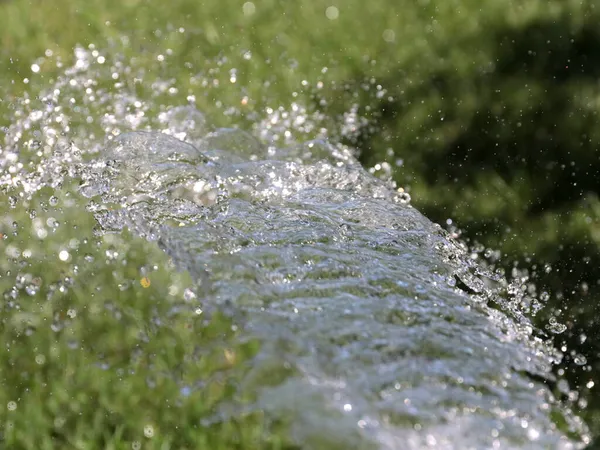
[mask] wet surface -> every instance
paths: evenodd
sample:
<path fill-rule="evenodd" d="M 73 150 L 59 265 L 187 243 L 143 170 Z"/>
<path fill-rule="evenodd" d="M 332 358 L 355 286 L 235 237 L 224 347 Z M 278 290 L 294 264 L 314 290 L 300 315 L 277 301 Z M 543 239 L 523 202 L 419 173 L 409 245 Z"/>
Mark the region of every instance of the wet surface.
<path fill-rule="evenodd" d="M 220 310 L 232 317 L 241 329 L 239 341 L 255 340 L 260 344 L 237 388 L 246 401 L 227 400 L 217 405 L 209 421 L 226 421 L 255 410 L 289 423 L 291 436 L 300 446 L 329 440 L 344 448 L 577 448 L 579 443 L 566 436 L 568 431 L 583 432 L 584 428 L 568 409 L 556 402 L 542 381 L 549 377 L 555 353 L 550 344 L 540 339 L 527 318 L 532 306 L 517 295 L 501 296 L 508 284 L 502 277 L 477 266 L 447 234 L 412 207 L 403 191 L 362 169 L 351 149 L 331 139 L 299 140 L 292 135 L 314 119 L 295 105 L 292 124 L 271 111 L 248 132 L 233 128 L 215 128 L 195 106 L 168 105 L 151 119 L 153 97 L 139 98 L 125 84 L 113 91 L 96 88 L 99 77 L 108 75 L 94 66 L 94 51 L 78 49 L 76 62 L 41 99 L 43 108 L 24 100 L 7 135 L 0 161 L 2 186 L 18 208 L 23 198 L 46 189 L 51 203 L 52 190 L 74 182 L 98 223 L 97 236 L 122 232 L 124 228 L 159 245 L 171 258 L 176 268 L 191 273 L 197 306 L 209 316 Z M 274 143 L 272 134 L 282 132 L 287 138 Z M 567 424 L 558 429 L 554 415 Z"/>

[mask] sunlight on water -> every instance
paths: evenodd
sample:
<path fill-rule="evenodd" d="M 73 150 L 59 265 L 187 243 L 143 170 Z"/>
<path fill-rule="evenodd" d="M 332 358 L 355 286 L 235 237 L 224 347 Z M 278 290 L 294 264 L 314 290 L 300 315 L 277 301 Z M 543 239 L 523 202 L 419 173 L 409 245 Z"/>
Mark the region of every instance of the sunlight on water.
<path fill-rule="evenodd" d="M 254 110 L 248 131 L 211 126 L 212 119 L 197 109 L 193 97 L 182 95 L 169 79 L 157 79 L 143 58 L 127 60 L 114 49 L 104 52 L 93 47 L 76 49 L 74 62 L 39 93 L 33 91 L 16 102 L 0 155 L 0 185 L 10 204 L 10 215 L 2 218 L 3 237 L 23 225 L 12 221 L 25 210 L 37 237 L 42 241 L 66 225 L 51 217 L 42 222 L 30 204 L 31 196 L 40 192 L 47 208 L 59 208 L 83 195 L 89 200 L 82 212 L 92 212 L 97 222 L 96 239 L 127 229 L 159 245 L 176 267 L 193 275 L 194 289 L 173 286 L 173 292 L 184 295 L 191 315 L 206 315 L 225 310 L 241 328 L 240 340 L 257 339 L 261 346 L 236 389 L 253 399 L 245 402 L 222 401 L 206 423 L 228 420 L 258 409 L 290 424 L 291 437 L 301 445 L 334 445 L 343 448 L 537 448 L 578 448 L 587 438 L 584 424 L 540 382 L 552 378 L 550 368 L 561 357 L 531 324 L 529 316 L 543 306 L 543 298 L 524 294 L 520 284 L 479 266 L 464 248 L 410 205 L 410 197 L 388 179 L 390 165 L 384 162 L 369 172 L 360 166 L 354 151 L 339 140 L 369 123 L 352 107 L 333 130 L 332 119 L 292 101 L 287 105 Z M 73 229 L 69 240 L 43 254 L 27 254 L 27 247 L 8 242 L 1 248 L 9 259 L 2 268 L 14 286 L 4 293 L 5 301 L 21 304 L 34 301 L 42 280 L 17 264 L 23 258 L 51 259 L 68 265 L 87 239 Z M 117 249 L 101 255 L 85 253 L 87 263 L 104 263 L 119 272 Z M 217 85 L 218 76 L 232 79 L 234 72 L 222 70 L 219 76 L 191 74 L 200 90 Z M 242 95 L 236 106 L 220 105 L 218 109 L 235 124 L 240 108 L 248 108 L 252 100 Z M 134 284 L 150 289 L 151 277 L 146 270 L 134 281 L 123 275 L 120 286 L 124 291 Z M 75 276 L 56 285 L 56 289 L 84 289 L 88 280 L 80 280 Z M 59 329 L 78 317 L 77 309 L 69 309 L 51 325 Z M 224 360 L 234 366 L 237 353 L 225 349 Z M 36 60 L 34 74 L 54 59 Z M 58 199 L 53 191 L 61 189 L 71 193 Z M 155 434 L 149 424 L 142 432 L 148 438 Z M 182 386 L 182 396 L 191 395 L 191 387 Z M 562 324 L 556 322 L 550 331 L 561 332 Z M 321 81 L 305 81 L 317 90 Z M 20 306 L 4 314 L 20 314 Z"/>

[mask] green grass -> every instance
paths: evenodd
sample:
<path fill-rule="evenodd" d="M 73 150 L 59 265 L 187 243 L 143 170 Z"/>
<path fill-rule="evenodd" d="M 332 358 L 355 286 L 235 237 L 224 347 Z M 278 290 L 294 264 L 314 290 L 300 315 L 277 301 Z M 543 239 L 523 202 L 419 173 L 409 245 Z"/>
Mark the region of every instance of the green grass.
<path fill-rule="evenodd" d="M 471 240 L 502 251 L 506 263 L 528 256 L 531 265 L 552 264 L 553 272 L 538 271 L 539 284 L 552 292 L 551 306 L 561 309 L 570 330 L 555 341 L 588 356 L 589 367 L 578 368 L 567 355 L 565 368 L 572 384 L 590 397 L 590 406 L 584 414 L 595 431 L 600 434 L 600 402 L 583 387 L 600 372 L 595 306 L 600 297 L 600 207 L 598 186 L 600 128 L 596 125 L 600 104 L 598 59 L 593 56 L 600 42 L 597 26 L 600 11 L 592 1 L 558 0 L 340 1 L 297 2 L 268 0 L 256 2 L 254 14 L 244 14 L 244 1 L 157 1 L 9 0 L 0 3 L 0 127 L 14 122 L 15 99 L 49 85 L 63 69 L 55 67 L 55 57 L 70 65 L 75 45 L 91 45 L 137 59 L 135 66 L 145 68 L 148 78 L 172 78 L 179 92 L 155 99 L 153 115 L 169 104 L 185 104 L 187 95 L 195 95 L 197 107 L 215 124 L 251 127 L 257 111 L 296 102 L 324 113 L 332 134 L 341 128 L 342 115 L 354 106 L 371 124 L 342 139 L 360 149 L 362 162 L 368 167 L 382 161 L 405 161 L 392 175 L 411 192 L 415 206 L 440 223 L 451 217 Z M 169 314 L 174 303 L 192 309 L 181 297 L 188 279 L 169 268 L 167 257 L 154 246 L 129 236 L 94 237 L 92 214 L 82 215 L 73 194 L 62 198 L 57 209 L 40 204 L 51 194 L 43 192 L 14 209 L 0 199 L 2 253 L 11 246 L 20 250 L 22 256 L 0 260 L 0 283 L 3 344 L 0 348 L 0 430 L 7 448 L 129 448 L 137 440 L 146 448 L 258 448 L 286 448 L 285 433 L 262 433 L 285 427 L 252 414 L 239 423 L 203 427 L 198 424 L 211 413 L 211 404 L 233 393 L 231 385 L 255 350 L 252 344 L 227 351 L 237 356 L 230 368 L 224 351 L 234 341 L 229 320 L 216 315 L 207 326 L 203 314 L 192 321 L 189 314 Z M 43 240 L 37 239 L 28 210 L 58 218 L 62 225 Z M 198 379 L 216 380 L 188 397 L 178 396 L 181 383 Z M 178 367 L 176 374 L 145 380 L 148 365 L 158 369 Z M 68 247 L 73 235 L 80 241 L 67 263 L 57 259 L 58 252 Z M 337 20 L 328 20 L 324 11 L 333 4 L 340 10 Z M 93 364 L 102 353 L 112 370 L 104 370 Z M 38 293 L 29 298 L 25 286 L 39 283 Z M 147 273 L 153 284 L 145 290 L 138 281 Z M 118 249 L 119 258 L 107 261 L 106 250 Z M 23 279 L 15 300 L 10 300 L 17 278 Z M 152 439 L 143 436 L 146 424 L 155 427 Z M 205 342 L 209 348 L 199 364 L 196 357 Z M 10 401 L 18 402 L 15 412 L 2 407 Z M 236 84 L 229 83 L 230 69 L 236 69 Z M 146 85 L 137 87 L 142 98 L 150 91 Z M 163 51 L 166 61 L 159 64 L 154 55 Z M 34 61 L 41 65 L 40 74 L 30 71 Z M 231 116 L 222 113 L 228 106 L 236 106 Z M 165 318 L 161 326 L 152 325 L 155 317 Z M 40 59 L 48 49 L 55 56 Z M 53 332 L 53 322 L 65 327 Z M 216 346 L 211 333 L 221 336 Z"/>
<path fill-rule="evenodd" d="M 40 212 L 34 223 L 17 216 L 4 216 L 1 227 L 4 237 L 3 248 L 16 257 L 3 259 L 0 264 L 4 297 L 0 315 L 1 330 L 0 423 L 3 448 L 16 449 L 80 448 L 85 449 L 131 449 L 137 442 L 150 449 L 292 448 L 276 432 L 278 424 L 267 423 L 260 413 L 250 413 L 237 419 L 218 423 L 215 405 L 229 399 L 243 402 L 248 393 L 238 391 L 236 380 L 250 368 L 247 363 L 257 351 L 258 345 L 252 341 L 242 344 L 235 337 L 237 332 L 231 320 L 215 312 L 209 318 L 197 299 L 186 296 L 185 289 L 191 285 L 188 275 L 173 270 L 165 254 L 157 248 L 126 233 L 95 237 L 92 214 L 82 215 L 82 207 L 76 197 L 59 193 L 56 207 L 43 206 L 44 192 L 37 195 L 25 206 Z M 51 216 L 61 224 L 42 240 L 38 231 Z M 61 251 L 69 252 L 69 259 L 63 262 L 58 256 Z M 12 289 L 6 290 L 9 280 L 17 280 Z M 73 239 L 74 223 L 78 230 Z"/>

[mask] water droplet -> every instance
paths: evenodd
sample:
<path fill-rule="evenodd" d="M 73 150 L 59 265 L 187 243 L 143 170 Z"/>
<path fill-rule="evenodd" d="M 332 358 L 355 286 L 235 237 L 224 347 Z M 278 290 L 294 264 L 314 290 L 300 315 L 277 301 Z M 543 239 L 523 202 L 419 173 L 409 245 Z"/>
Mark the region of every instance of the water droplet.
<path fill-rule="evenodd" d="M 389 29 L 385 29 L 382 34 L 384 41 L 391 43 L 395 41 L 395 33 L 393 30 Z"/>
<path fill-rule="evenodd" d="M 154 428 L 152 425 L 146 425 L 144 428 L 144 436 L 148 438 L 152 438 L 153 437 L 155 433 Z"/>
<path fill-rule="evenodd" d="M 190 396 L 192 391 L 190 387 L 188 386 L 183 386 L 180 390 L 181 395 L 185 397 L 189 397 Z"/>
<path fill-rule="evenodd" d="M 558 322 L 557 322 L 555 318 L 551 318 L 545 328 L 554 334 L 560 334 L 564 332 L 567 328 L 567 326 Z"/>
<path fill-rule="evenodd" d="M 188 288 L 187 287 L 184 291 L 184 298 L 186 302 L 190 302 L 196 300 L 197 298 L 196 294 L 190 289 Z"/>
<path fill-rule="evenodd" d="M 334 20 L 338 19 L 339 15 L 339 10 L 337 7 L 333 6 L 328 6 L 330 7 L 327 7 L 325 14 L 328 19 L 330 20 Z"/>
<path fill-rule="evenodd" d="M 253 15 L 255 13 L 256 9 L 255 4 L 252 2 L 247 2 L 243 4 L 243 11 L 244 15 L 249 16 Z"/>
<path fill-rule="evenodd" d="M 29 284 L 31 285 L 26 286 L 25 290 L 28 295 L 32 296 L 36 295 L 39 289 L 39 287 L 33 284 Z"/>
<path fill-rule="evenodd" d="M 54 425 L 56 428 L 60 428 L 63 427 L 66 422 L 66 419 L 63 417 L 56 417 L 54 420 Z"/>

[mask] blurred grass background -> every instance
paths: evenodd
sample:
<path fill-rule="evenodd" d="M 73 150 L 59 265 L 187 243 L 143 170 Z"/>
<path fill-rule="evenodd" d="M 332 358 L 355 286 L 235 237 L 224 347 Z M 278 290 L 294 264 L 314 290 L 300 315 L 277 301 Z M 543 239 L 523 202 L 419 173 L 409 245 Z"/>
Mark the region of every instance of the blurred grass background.
<path fill-rule="evenodd" d="M 225 87 L 202 94 L 190 81 L 186 63 L 201 69 L 203 61 L 226 55 L 229 66 L 237 68 L 238 83 L 258 108 L 267 81 L 270 104 L 297 102 L 310 104 L 336 120 L 354 104 L 359 105 L 359 114 L 370 119 L 372 125 L 361 129 L 347 141 L 358 148 L 367 168 L 386 160 L 394 167 L 393 178 L 412 194 L 412 203 L 432 220 L 444 224 L 451 218 L 469 244 L 501 251 L 501 262 L 509 273 L 516 263 L 529 269 L 539 289 L 550 292 L 549 306 L 538 317 L 541 328 L 553 314 L 569 328 L 555 339 L 556 345 L 568 347 L 562 367 L 572 386 L 580 391 L 590 404 L 581 412 L 596 435 L 600 435 L 600 398 L 590 384 L 600 373 L 600 337 L 597 308 L 600 297 L 600 126 L 600 7 L 592 0 L 401 0 L 357 1 L 313 0 L 306 2 L 267 0 L 259 2 L 177 0 L 172 2 L 132 0 L 93 2 L 78 0 L 8 0 L 0 3 L 0 83 L 6 93 L 0 100 L 2 127 L 11 121 L 11 101 L 27 88 L 22 79 L 35 77 L 40 85 L 49 84 L 57 69 L 45 66 L 34 77 L 30 65 L 48 49 L 68 63 L 76 44 L 100 46 L 128 35 L 132 55 L 143 48 L 171 48 L 170 71 L 183 92 L 197 93 L 197 106 L 210 117 L 217 100 L 229 105 L 239 101 L 239 92 Z M 61 438 L 55 424 L 45 424 L 43 409 L 74 407 L 57 393 L 43 405 L 32 400 L 26 415 L 40 414 L 37 431 L 54 430 L 55 444 L 35 443 L 35 433 L 17 439 L 22 448 L 57 448 Z M 126 424 L 134 418 L 119 418 L 109 427 L 104 416 L 84 409 L 96 428 L 112 435 L 96 448 L 119 448 L 119 422 L 143 429 L 143 423 Z M 325 66 L 329 83 L 317 94 L 299 89 L 301 80 L 321 78 Z M 107 375 L 94 391 L 100 402 L 109 386 L 125 397 L 130 391 Z M 4 355 L 3 360 L 15 364 L 33 364 L 35 352 Z M 11 383 L 22 391 L 44 388 L 41 382 L 2 379 L 2 384 Z M 4 325 L 4 341 L 19 344 L 23 331 Z M 377 101 L 364 84 L 372 78 L 387 90 Z M 174 322 L 174 349 L 187 339 L 184 324 Z M 236 432 L 232 441 L 207 441 L 205 448 L 235 448 Z M 175 40 L 161 33 L 167 26 L 182 27 L 187 31 Z M 68 439 L 86 441 L 91 430 L 71 430 Z M 26 347 L 40 352 L 49 336 L 37 335 L 40 341 Z M 100 323 L 85 332 L 88 340 L 102 332 Z M 93 282 L 115 290 L 113 282 L 99 278 Z M 188 441 L 180 436 L 171 441 L 183 449 Z M 9 402 L 6 391 L 0 390 L 0 405 Z M 586 356 L 587 364 L 576 363 L 575 354 Z M 170 398 L 172 386 L 155 398 Z M 58 372 L 45 377 L 70 380 Z M 132 303 L 141 310 L 127 314 L 145 314 L 141 303 Z M 189 409 L 184 414 L 198 414 L 191 421 L 205 413 Z M 124 345 L 134 345 L 134 338 L 123 338 Z M 139 404 L 139 408 L 151 414 L 153 408 Z M 253 52 L 250 61 L 243 58 L 246 51 Z M 261 428 L 254 424 L 239 433 Z M 162 355 L 164 365 L 173 356 Z M 32 398 L 49 394 L 36 391 Z"/>

